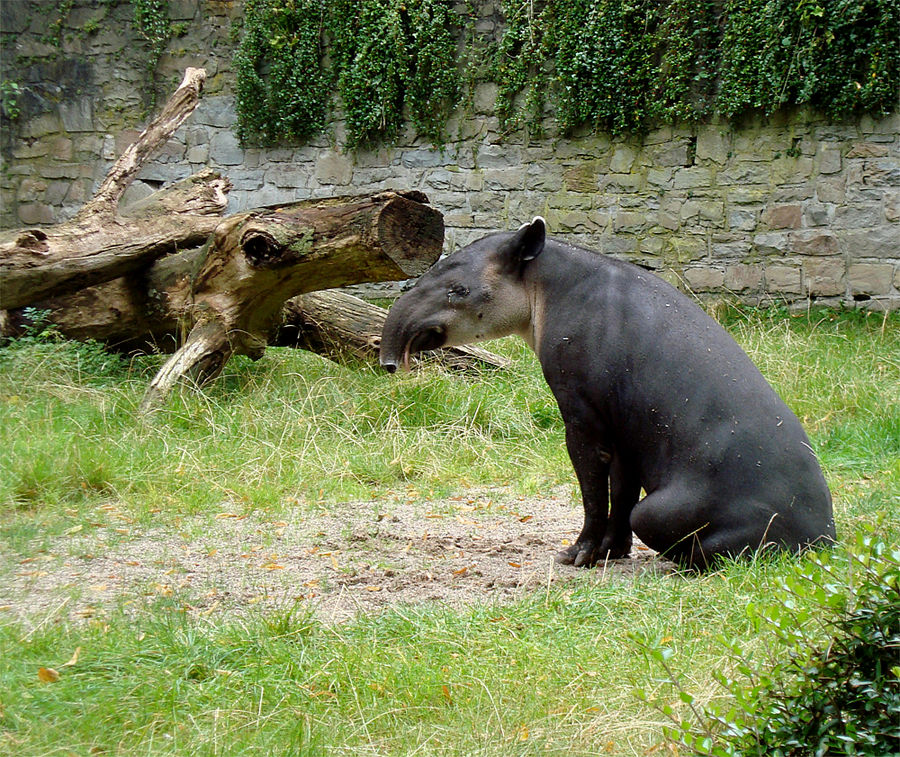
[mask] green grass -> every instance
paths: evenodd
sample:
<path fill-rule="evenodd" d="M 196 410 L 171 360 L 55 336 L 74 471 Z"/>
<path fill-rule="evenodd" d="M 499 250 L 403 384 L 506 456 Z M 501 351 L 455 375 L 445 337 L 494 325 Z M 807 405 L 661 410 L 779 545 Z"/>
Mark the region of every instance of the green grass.
<path fill-rule="evenodd" d="M 643 754 L 659 740 L 663 717 L 632 694 L 636 686 L 673 699 L 628 633 L 662 638 L 676 650 L 675 670 L 701 699 L 721 696 L 710 675 L 726 658 L 711 640 L 720 632 L 740 641 L 750 655 L 764 647 L 743 610 L 771 590 L 792 562 L 783 558 L 732 565 L 704 578 L 649 575 L 600 583 L 587 574 L 505 606 L 479 605 L 461 612 L 430 605 L 402 607 L 328 628 L 299 608 L 236 616 L 187 617 L 176 594 L 142 612 L 72 622 L 49 610 L 25 622 L 0 618 L 0 751 L 18 754 L 215 755 L 420 755 Z M 316 510 L 347 499 L 377 501 L 400 492 L 420 497 L 449 494 L 482 485 L 503 485 L 524 496 L 573 482 L 560 420 L 535 360 L 519 341 L 505 340 L 490 346 L 514 360 L 510 371 L 463 378 L 432 371 L 397 378 L 287 350 L 270 350 L 260 362 L 233 361 L 221 379 L 203 391 L 179 390 L 167 407 L 143 421 L 135 410 L 160 358 L 118 361 L 89 346 L 34 339 L 0 349 L 0 551 L 23 556 L 38 554 L 45 543 L 113 506 L 125 523 L 177 525 L 184 516 L 224 509 L 275 515 L 297 506 Z M 888 542 L 900 539 L 900 315 L 816 312 L 794 317 L 775 311 L 731 310 L 722 319 L 808 428 L 835 496 L 836 518 L 843 538 L 862 525 L 874 526 Z M 60 670 L 60 681 L 45 684 L 36 675 L 40 666 Z M 77 663 L 62 667 L 79 649 Z"/>

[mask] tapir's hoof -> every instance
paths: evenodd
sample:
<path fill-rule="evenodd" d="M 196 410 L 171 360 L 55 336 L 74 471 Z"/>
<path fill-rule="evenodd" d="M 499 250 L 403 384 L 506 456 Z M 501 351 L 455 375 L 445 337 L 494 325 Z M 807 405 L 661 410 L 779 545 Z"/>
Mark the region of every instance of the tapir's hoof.
<path fill-rule="evenodd" d="M 599 562 L 628 557 L 630 553 L 630 545 L 614 548 L 610 548 L 604 545 L 597 546 L 593 543 L 583 542 L 577 543 L 557 553 L 554 559 L 557 564 L 570 565 L 577 567 L 591 567 Z"/>

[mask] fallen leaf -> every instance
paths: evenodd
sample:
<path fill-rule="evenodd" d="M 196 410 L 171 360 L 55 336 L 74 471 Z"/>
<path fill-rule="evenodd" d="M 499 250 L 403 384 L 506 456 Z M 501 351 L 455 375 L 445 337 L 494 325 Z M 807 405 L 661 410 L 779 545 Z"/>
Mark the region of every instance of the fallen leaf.
<path fill-rule="evenodd" d="M 531 515 L 525 515 L 527 516 L 522 516 L 518 518 L 519 521 L 523 523 L 527 522 L 533 518 L 533 516 Z"/>
<path fill-rule="evenodd" d="M 268 570 L 281 570 L 286 569 L 284 565 L 272 562 L 263 565 L 263 567 Z"/>
<path fill-rule="evenodd" d="M 521 564 L 514 562 L 510 562 L 512 561 L 508 562 L 508 565 L 515 568 L 520 568 L 522 567 Z"/>
<path fill-rule="evenodd" d="M 38 671 L 38 678 L 43 682 L 55 682 L 60 680 L 60 674 L 55 669 L 42 667 Z"/>
<path fill-rule="evenodd" d="M 65 535 L 72 535 L 79 532 L 83 529 L 83 525 L 79 524 L 67 529 L 62 533 Z"/>
<path fill-rule="evenodd" d="M 76 664 L 79 658 L 81 648 L 77 647 L 72 656 L 70 660 L 63 664 L 62 667 L 72 666 Z"/>
<path fill-rule="evenodd" d="M 382 587 L 377 585 L 372 585 L 364 587 L 366 591 L 375 592 L 381 591 Z"/>
<path fill-rule="evenodd" d="M 462 575 L 466 573 L 468 569 L 469 566 L 463 566 L 463 567 L 453 571 L 454 576 L 455 575 Z"/>

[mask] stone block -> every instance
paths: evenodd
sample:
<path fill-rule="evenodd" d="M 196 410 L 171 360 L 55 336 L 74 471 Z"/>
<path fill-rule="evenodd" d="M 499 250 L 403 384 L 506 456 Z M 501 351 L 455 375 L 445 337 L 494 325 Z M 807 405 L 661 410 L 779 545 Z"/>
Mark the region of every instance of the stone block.
<path fill-rule="evenodd" d="M 94 125 L 92 99 L 87 97 L 83 97 L 76 100 L 67 100 L 59 103 L 59 114 L 64 129 L 68 132 L 94 132 Z"/>
<path fill-rule="evenodd" d="M 848 266 L 847 276 L 851 294 L 857 294 L 882 295 L 891 292 L 894 265 L 886 263 L 882 264 L 874 263 L 855 263 Z"/>
<path fill-rule="evenodd" d="M 662 148 L 655 151 L 652 162 L 653 165 L 666 167 L 687 166 L 691 165 L 688 154 L 688 141 L 682 139 L 662 146 Z"/>
<path fill-rule="evenodd" d="M 758 234 L 754 236 L 752 242 L 755 249 L 760 253 L 766 255 L 781 255 L 790 249 L 790 235 L 785 232 L 772 232 L 770 233 Z"/>
<path fill-rule="evenodd" d="M 450 161 L 445 157 L 442 150 L 423 148 L 403 151 L 400 157 L 402 165 L 407 168 L 430 168 L 444 165 Z"/>
<path fill-rule="evenodd" d="M 734 208 L 728 214 L 728 228 L 735 231 L 755 231 L 758 224 L 758 211 L 747 208 Z"/>
<path fill-rule="evenodd" d="M 16 196 L 17 201 L 21 203 L 26 202 L 32 202 L 42 198 L 48 186 L 47 182 L 31 177 L 26 177 L 19 184 Z"/>
<path fill-rule="evenodd" d="M 728 160 L 730 147 L 730 141 L 728 135 L 722 132 L 719 126 L 701 126 L 698 130 L 696 148 L 696 159 L 702 161 L 711 161 L 723 166 Z"/>
<path fill-rule="evenodd" d="M 121 204 L 124 209 L 132 204 L 148 197 L 154 193 L 154 188 L 142 181 L 136 180 L 130 184 L 122 196 Z"/>
<path fill-rule="evenodd" d="M 674 173 L 674 189 L 694 189 L 708 187 L 712 186 L 712 174 L 709 168 L 703 167 L 677 168 Z"/>
<path fill-rule="evenodd" d="M 598 187 L 599 167 L 594 161 L 581 163 L 564 169 L 562 178 L 563 186 L 569 191 L 583 193 L 592 193 L 596 191 Z"/>
<path fill-rule="evenodd" d="M 708 250 L 705 236 L 684 233 L 671 236 L 666 240 L 663 255 L 669 261 L 685 263 L 706 258 Z"/>
<path fill-rule="evenodd" d="M 519 190 L 524 189 L 525 171 L 524 165 L 512 168 L 485 169 L 483 173 L 485 185 L 485 188 L 490 191 L 496 191 Z"/>
<path fill-rule="evenodd" d="M 244 151 L 235 135 L 231 131 L 221 130 L 213 134 L 210 140 L 209 151 L 209 157 L 210 161 L 216 164 L 224 166 L 241 165 L 244 160 Z"/>
<path fill-rule="evenodd" d="M 816 183 L 816 196 L 820 202 L 835 204 L 842 204 L 846 200 L 845 181 L 843 176 L 837 176 L 832 179 L 822 180 Z"/>
<path fill-rule="evenodd" d="M 24 138 L 40 138 L 50 134 L 55 134 L 59 132 L 61 127 L 59 118 L 55 114 L 45 113 L 32 118 L 24 123 L 20 128 L 20 136 Z"/>
<path fill-rule="evenodd" d="M 711 257 L 716 260 L 745 260 L 752 251 L 751 242 L 743 237 L 737 237 L 733 235 L 724 234 L 714 236 L 710 244 Z"/>
<path fill-rule="evenodd" d="M 631 174 L 618 173 L 616 174 L 608 174 L 604 180 L 601 180 L 601 190 L 608 192 L 615 192 L 630 193 L 641 189 L 644 183 L 644 179 L 638 174 Z"/>
<path fill-rule="evenodd" d="M 828 225 L 832 222 L 834 215 L 834 207 L 813 201 L 809 201 L 803 205 L 803 219 L 806 226 L 811 227 L 824 226 Z"/>
<path fill-rule="evenodd" d="M 884 211 L 885 219 L 890 222 L 895 222 L 900 221 L 900 191 L 893 191 L 885 194 L 884 203 Z"/>
<path fill-rule="evenodd" d="M 798 204 L 792 204 L 788 205 L 771 205 L 767 207 L 763 213 L 762 222 L 771 229 L 799 229 L 802 223 L 803 207 Z"/>
<path fill-rule="evenodd" d="M 851 229 L 877 226 L 882 221 L 882 209 L 880 205 L 873 204 L 865 205 L 852 204 L 839 206 L 835 209 L 832 227 L 838 229 Z"/>
<path fill-rule="evenodd" d="M 792 185 L 784 185 L 773 188 L 769 196 L 770 202 L 777 204 L 786 204 L 806 201 L 815 197 L 815 190 L 813 184 L 809 182 L 804 184 Z"/>
<path fill-rule="evenodd" d="M 900 230 L 895 224 L 886 224 L 873 229 L 855 230 L 840 232 L 844 247 L 852 252 L 855 259 L 866 258 L 900 258 Z"/>
<path fill-rule="evenodd" d="M 508 168 L 522 165 L 522 151 L 520 146 L 502 143 L 498 144 L 483 145 L 479 150 L 477 160 L 479 168 Z M 442 159 L 434 165 L 445 165 L 448 161 Z"/>
<path fill-rule="evenodd" d="M 768 163 L 764 163 L 744 161 L 740 161 L 720 172 L 717 176 L 717 182 L 721 185 L 729 185 L 736 184 L 740 185 L 753 184 L 768 184 L 770 177 L 770 169 Z"/>
<path fill-rule="evenodd" d="M 15 160 L 26 160 L 43 157 L 48 155 L 50 151 L 50 139 L 29 140 L 16 140 L 12 150 L 12 155 Z"/>
<path fill-rule="evenodd" d="M 765 267 L 766 290 L 771 293 L 803 294 L 801 270 L 798 268 L 781 265 L 773 265 Z"/>
<path fill-rule="evenodd" d="M 822 230 L 802 230 L 792 234 L 790 242 L 790 248 L 793 252 L 804 255 L 814 255 L 819 256 L 836 255 L 841 251 L 837 236 L 833 232 Z"/>
<path fill-rule="evenodd" d="M 819 144 L 818 169 L 819 174 L 834 174 L 840 171 L 842 167 L 842 160 L 839 145 L 825 142 Z"/>
<path fill-rule="evenodd" d="M 600 252 L 611 255 L 624 255 L 636 252 L 638 243 L 638 239 L 635 235 L 621 234 L 605 234 L 599 238 L 599 244 Z"/>
<path fill-rule="evenodd" d="M 803 262 L 802 267 L 806 291 L 809 295 L 824 296 L 842 295 L 845 291 L 844 276 L 845 270 L 844 261 L 830 258 L 813 258 Z"/>
<path fill-rule="evenodd" d="M 212 96 L 202 98 L 191 117 L 193 125 L 203 125 L 221 128 L 230 128 L 238 121 L 233 96 Z"/>
<path fill-rule="evenodd" d="M 43 199 L 45 203 L 55 206 L 62 205 L 69 191 L 72 181 L 68 180 L 57 180 L 50 182 L 44 194 Z"/>
<path fill-rule="evenodd" d="M 54 210 L 49 204 L 33 202 L 18 205 L 18 215 L 22 224 L 27 225 L 46 225 L 55 223 L 56 220 Z"/>
<path fill-rule="evenodd" d="M 852 147 L 846 154 L 846 158 L 874 158 L 887 157 L 889 153 L 887 145 L 869 142 L 859 142 Z"/>
<path fill-rule="evenodd" d="M 476 113 L 493 113 L 495 109 L 498 92 L 498 84 L 491 82 L 480 82 L 475 88 L 473 103 L 473 107 Z"/>
<path fill-rule="evenodd" d="M 811 177 L 813 170 L 813 162 L 811 158 L 802 157 L 798 158 L 778 158 L 772 161 L 771 166 L 772 182 L 777 185 L 782 184 L 798 184 L 806 181 Z"/>
<path fill-rule="evenodd" d="M 655 186 L 667 188 L 673 186 L 673 176 L 674 172 L 672 168 L 659 168 L 651 167 L 647 172 L 647 182 Z"/>
<path fill-rule="evenodd" d="M 528 164 L 526 171 L 526 187 L 530 189 L 546 192 L 556 192 L 562 189 L 563 185 L 563 179 L 561 167 L 555 164 L 547 162 Z M 478 174 L 481 180 L 483 185 L 483 176 Z"/>
<path fill-rule="evenodd" d="M 724 285 L 728 290 L 735 291 L 755 291 L 759 290 L 762 284 L 763 276 L 763 269 L 761 265 L 736 264 L 727 266 L 725 270 Z"/>
<path fill-rule="evenodd" d="M 613 227 L 616 232 L 636 232 L 644 230 L 648 224 L 648 217 L 647 213 L 619 210 L 616 214 L 613 223 Z"/>
<path fill-rule="evenodd" d="M 186 152 L 186 159 L 189 163 L 196 164 L 206 164 L 209 159 L 209 146 L 205 144 L 188 148 Z"/>
<path fill-rule="evenodd" d="M 725 225 L 725 203 L 714 200 L 702 200 L 700 203 L 700 222 L 705 226 L 721 227 Z"/>
<path fill-rule="evenodd" d="M 683 273 L 684 278 L 689 288 L 693 291 L 705 291 L 718 290 L 723 287 L 725 278 L 725 273 L 723 269 L 703 267 L 686 268 Z"/>
<path fill-rule="evenodd" d="M 265 172 L 264 183 L 273 185 L 280 188 L 300 188 L 309 186 L 309 173 L 305 170 L 299 169 L 291 164 L 276 164 Z"/>
<path fill-rule="evenodd" d="M 630 172 L 633 166 L 636 156 L 636 152 L 630 147 L 624 144 L 620 144 L 615 147 L 610 163 L 610 172 L 618 174 L 626 174 Z"/>
<path fill-rule="evenodd" d="M 353 166 L 348 157 L 332 150 L 322 152 L 316 162 L 314 175 L 319 184 L 345 186 L 350 184 L 353 176 Z"/>

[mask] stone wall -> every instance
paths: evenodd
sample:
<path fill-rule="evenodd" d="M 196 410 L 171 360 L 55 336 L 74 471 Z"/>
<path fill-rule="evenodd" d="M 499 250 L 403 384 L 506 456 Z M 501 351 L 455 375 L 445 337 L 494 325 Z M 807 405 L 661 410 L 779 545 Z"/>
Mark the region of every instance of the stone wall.
<path fill-rule="evenodd" d="M 172 19 L 187 25 L 187 35 L 172 41 L 157 70 L 156 87 L 161 99 L 175 88 L 185 65 L 202 65 L 211 73 L 201 106 L 128 193 L 131 201 L 205 166 L 216 167 L 232 179 L 231 211 L 302 198 L 373 192 L 385 188 L 421 188 L 445 215 L 449 250 L 491 231 L 512 228 L 540 213 L 555 236 L 642 264 L 701 297 L 730 293 L 748 302 L 819 302 L 882 309 L 900 307 L 900 115 L 835 124 L 804 110 L 738 124 L 720 123 L 691 128 L 662 128 L 641 137 L 615 140 L 603 135 L 550 136 L 537 142 L 500 134 L 494 112 L 495 86 L 487 82 L 476 89 L 471 108 L 456 115 L 448 132 L 455 138 L 440 151 L 406 134 L 396 146 L 346 155 L 340 150 L 342 122 L 311 144 L 295 148 L 243 149 L 234 136 L 230 27 L 242 4 L 217 0 L 171 0 Z M 2 184 L 3 226 L 47 224 L 69 217 L 89 195 L 113 159 L 141 127 L 143 48 L 130 26 L 130 5 L 77 1 L 65 20 L 59 47 L 40 40 L 55 2 L 29 0 L 2 4 L 3 78 L 19 81 L 30 91 L 14 129 L 4 121 Z M 497 34 L 496 11 L 491 2 L 483 2 L 479 33 Z"/>

